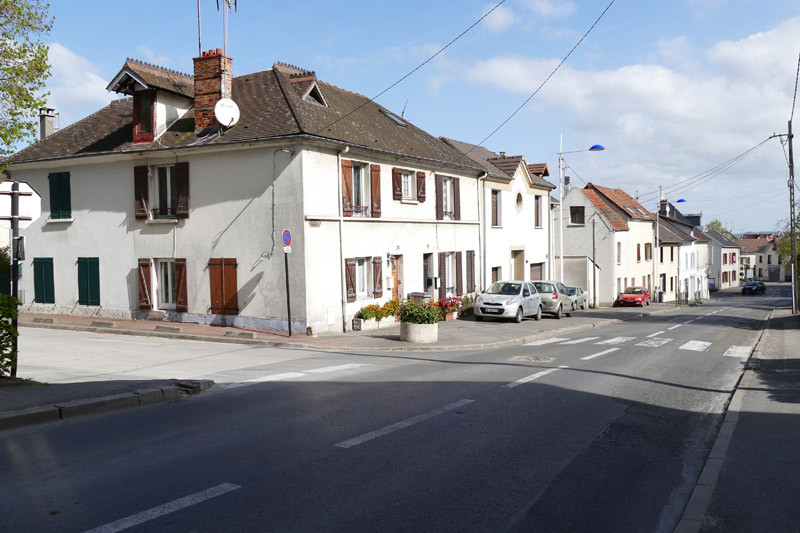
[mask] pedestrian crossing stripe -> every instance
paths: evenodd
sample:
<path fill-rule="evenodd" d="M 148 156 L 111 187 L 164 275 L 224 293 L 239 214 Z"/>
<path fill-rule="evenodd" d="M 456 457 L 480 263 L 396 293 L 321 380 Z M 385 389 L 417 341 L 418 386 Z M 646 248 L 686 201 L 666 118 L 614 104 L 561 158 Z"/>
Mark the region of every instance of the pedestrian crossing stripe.
<path fill-rule="evenodd" d="M 723 355 L 727 357 L 744 358 L 748 357 L 753 346 L 730 346 Z"/>
<path fill-rule="evenodd" d="M 524 346 L 537 346 L 566 341 L 568 341 L 568 338 L 560 338 L 554 337 L 556 338 L 550 338 L 537 340 L 529 342 L 524 344 Z"/>
<path fill-rule="evenodd" d="M 636 337 L 616 337 L 595 343 L 598 345 L 611 345 L 622 344 L 636 339 Z"/>
<path fill-rule="evenodd" d="M 700 351 L 704 351 L 712 344 L 711 342 L 692 340 L 679 347 L 679 349 L 683 350 Z"/>
<path fill-rule="evenodd" d="M 651 347 L 657 348 L 662 346 L 674 340 L 670 338 L 651 338 L 636 344 L 636 346 Z"/>

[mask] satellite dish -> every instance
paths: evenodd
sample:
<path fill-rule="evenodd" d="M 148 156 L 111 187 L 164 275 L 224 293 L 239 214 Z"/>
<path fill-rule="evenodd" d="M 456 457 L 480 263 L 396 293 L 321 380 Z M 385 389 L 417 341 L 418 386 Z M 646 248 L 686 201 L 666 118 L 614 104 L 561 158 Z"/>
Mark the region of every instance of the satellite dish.
<path fill-rule="evenodd" d="M 215 119 L 224 127 L 231 127 L 238 122 L 240 115 L 239 109 L 236 103 L 232 100 L 228 98 L 221 98 L 216 104 L 214 108 Z"/>

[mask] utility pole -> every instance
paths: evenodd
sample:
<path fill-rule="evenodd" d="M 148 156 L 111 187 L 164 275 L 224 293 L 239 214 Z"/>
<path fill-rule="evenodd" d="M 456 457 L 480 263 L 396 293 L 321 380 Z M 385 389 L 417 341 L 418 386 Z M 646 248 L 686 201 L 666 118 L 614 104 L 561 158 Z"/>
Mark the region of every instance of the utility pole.
<path fill-rule="evenodd" d="M 592 251 L 593 289 L 592 291 L 593 295 L 593 308 L 597 310 L 597 291 L 596 258 L 596 240 L 595 236 L 596 226 L 596 212 L 592 219 Z"/>
<path fill-rule="evenodd" d="M 788 185 L 789 189 L 790 211 L 790 228 L 791 250 L 791 265 L 792 299 L 792 314 L 798 313 L 798 291 L 797 274 L 798 264 L 797 259 L 796 236 L 795 203 L 795 197 L 794 192 L 795 186 L 794 175 L 792 122 L 791 118 L 788 122 L 789 165 L 789 180 Z"/>

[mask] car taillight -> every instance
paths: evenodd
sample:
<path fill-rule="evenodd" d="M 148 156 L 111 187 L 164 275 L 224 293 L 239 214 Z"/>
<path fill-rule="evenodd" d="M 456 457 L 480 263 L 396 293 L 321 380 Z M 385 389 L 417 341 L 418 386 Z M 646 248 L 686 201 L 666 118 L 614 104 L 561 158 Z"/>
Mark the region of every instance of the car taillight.
<path fill-rule="evenodd" d="M 558 299 L 558 293 L 557 291 L 553 293 L 553 299 L 556 300 Z"/>

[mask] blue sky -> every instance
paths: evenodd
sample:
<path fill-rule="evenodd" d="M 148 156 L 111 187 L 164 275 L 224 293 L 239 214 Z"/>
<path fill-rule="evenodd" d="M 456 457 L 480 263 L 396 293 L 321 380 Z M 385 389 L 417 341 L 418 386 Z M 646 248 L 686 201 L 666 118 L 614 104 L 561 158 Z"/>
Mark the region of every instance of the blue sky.
<path fill-rule="evenodd" d="M 777 138 L 767 142 L 732 167 L 706 180 L 678 185 L 749 150 L 774 133 L 785 133 L 791 112 L 800 43 L 800 0 L 616 0 L 588 37 L 523 110 L 483 144 L 492 151 L 524 155 L 529 163 L 546 162 L 557 183 L 559 140 L 563 133 L 565 151 L 601 143 L 606 151 L 565 155 L 573 186 L 591 182 L 639 195 L 647 208 L 654 209 L 659 185 L 667 189 L 667 200 L 685 199 L 683 212 L 703 212 L 705 223 L 716 217 L 734 231 L 771 230 L 788 215 L 786 152 Z M 281 2 L 238 0 L 238 10 L 230 14 L 227 51 L 232 56 L 235 75 L 264 70 L 279 60 L 315 71 L 321 80 L 370 97 L 383 91 L 466 29 L 499 1 L 456 0 L 388 2 L 346 1 Z M 610 0 L 506 0 L 498 9 L 429 64 L 376 100 L 386 106 L 430 133 L 478 144 L 533 93 L 606 8 Z M 128 56 L 189 73 L 198 50 L 196 0 L 142 0 L 134 4 L 60 0 L 50 7 L 56 22 L 49 38 L 53 75 L 48 84 L 50 105 L 58 110 L 62 127 L 95 111 L 117 96 L 104 90 Z M 203 49 L 223 47 L 222 18 L 213 0 L 201 0 Z"/>

